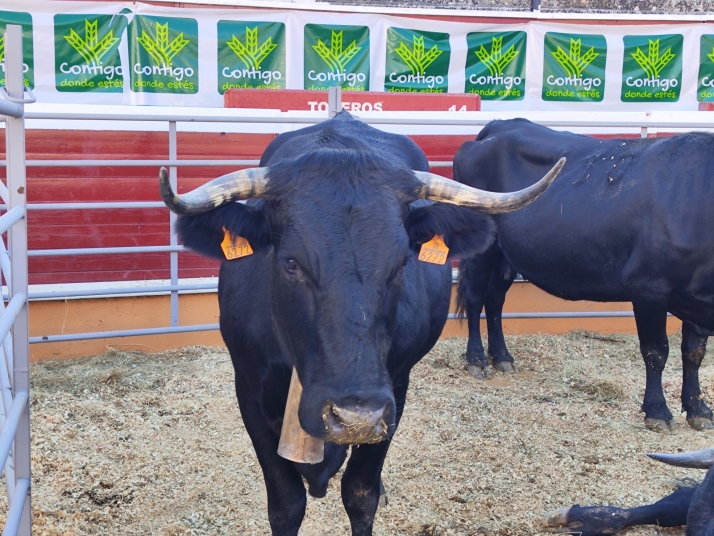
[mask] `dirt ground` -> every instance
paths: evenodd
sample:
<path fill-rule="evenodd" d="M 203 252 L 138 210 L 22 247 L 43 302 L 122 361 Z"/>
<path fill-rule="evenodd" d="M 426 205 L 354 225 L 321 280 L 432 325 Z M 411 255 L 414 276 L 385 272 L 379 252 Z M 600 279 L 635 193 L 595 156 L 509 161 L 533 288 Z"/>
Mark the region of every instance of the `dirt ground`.
<path fill-rule="evenodd" d="M 513 336 L 507 341 L 522 370 L 517 376 L 498 373 L 491 381 L 477 381 L 464 370 L 465 339 L 442 341 L 413 371 L 405 415 L 387 457 L 383 479 L 388 492 L 388 505 L 378 511 L 375 526 L 376 535 L 541 535 L 540 520 L 545 512 L 574 503 L 632 506 L 657 500 L 672 491 L 674 486 L 703 476 L 701 472 L 667 467 L 644 457 L 647 452 L 671 452 L 712 447 L 714 434 L 691 431 L 678 413 L 681 382 L 678 335 L 671 338 L 672 356 L 665 373 L 664 386 L 670 409 L 676 414 L 677 431 L 663 435 L 645 429 L 639 407 L 644 391 L 644 369 L 635 337 L 577 332 L 562 336 Z M 265 495 L 261 473 L 236 405 L 230 360 L 224 349 L 194 347 L 160 354 L 137 354 L 112 351 L 91 359 L 35 364 L 32 369 L 33 494 L 35 534 L 42 536 L 99 534 L 171 536 L 185 534 L 269 535 Z M 309 499 L 301 536 L 349 535 L 349 524 L 339 496 L 339 478 L 334 478 L 325 499 Z M 709 355 L 701 372 L 706 399 L 714 403 L 714 366 Z M 632 529 L 627 535 L 684 535 L 683 529 Z"/>

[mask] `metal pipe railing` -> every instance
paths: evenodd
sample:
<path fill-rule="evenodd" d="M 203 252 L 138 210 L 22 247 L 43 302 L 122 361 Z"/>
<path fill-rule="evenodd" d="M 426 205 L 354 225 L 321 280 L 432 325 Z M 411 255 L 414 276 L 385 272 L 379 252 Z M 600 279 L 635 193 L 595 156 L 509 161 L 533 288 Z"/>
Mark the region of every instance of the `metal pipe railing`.
<path fill-rule="evenodd" d="M 258 165 L 258 160 L 237 159 L 233 160 L 179 160 L 176 149 L 177 123 L 306 124 L 316 124 L 327 118 L 315 115 L 298 117 L 280 116 L 242 116 L 224 112 L 219 115 L 213 114 L 178 113 L 141 115 L 105 113 L 27 112 L 26 117 L 34 119 L 167 122 L 169 126 L 169 158 L 149 160 L 37 160 L 28 162 L 29 166 L 66 167 L 103 166 L 132 167 L 145 166 L 170 166 L 173 174 L 177 166 L 245 166 Z M 118 289 L 82 290 L 57 293 L 49 292 L 29 294 L 31 299 L 51 299 L 55 297 L 93 297 L 122 294 L 145 294 L 171 292 L 171 328 L 152 328 L 151 334 L 166 333 L 171 333 L 173 328 L 186 329 L 178 325 L 178 292 L 203 289 L 213 292 L 216 288 L 213 283 L 202 286 L 178 285 L 178 271 L 177 254 L 185 249 L 176 243 L 173 235 L 169 246 L 140 246 L 33 250 L 28 253 L 29 257 L 150 253 L 169 253 L 172 257 L 170 271 L 171 285 Z M 638 128 L 645 137 L 649 128 L 714 128 L 714 121 L 661 121 L 651 118 L 640 120 L 600 120 L 562 119 L 556 118 L 535 121 L 546 126 L 565 127 L 577 127 Z M 396 117 L 359 117 L 364 121 L 372 124 L 395 125 L 483 126 L 494 118 L 494 114 L 486 112 L 475 112 L 466 117 L 430 118 Z M 135 209 L 165 208 L 162 202 L 137 202 L 53 203 L 27 205 L 27 210 L 34 211 L 60 210 Z M 633 316 L 627 312 L 541 312 L 537 313 L 504 313 L 504 318 L 584 318 Z M 452 167 L 452 161 L 433 161 L 428 163 L 432 167 Z M 103 332 L 109 336 L 121 336 L 118 334 L 138 334 L 138 330 L 126 330 L 121 332 Z M 31 342 L 46 342 L 60 340 L 50 336 L 32 338 Z M 62 335 L 80 341 L 83 334 Z M 88 338 L 105 338 L 92 334 L 84 334 Z"/>
<path fill-rule="evenodd" d="M 203 325 L 175 326 L 167 327 L 138 329 L 74 334 L 50 335 L 38 337 L 30 337 L 30 343 L 68 342 L 69 341 L 114 338 L 154 335 L 208 331 L 219 330 L 219 324 L 205 324 Z"/>
<path fill-rule="evenodd" d="M 4 234 L 9 228 L 25 216 L 25 211 L 24 207 L 16 206 L 1 216 L 0 217 L 0 234 Z"/>
<path fill-rule="evenodd" d="M 10 300 L 0 319 L 0 331 L 5 349 L 8 341 L 12 340 L 12 350 L 9 354 L 5 351 L 8 364 L 12 361 L 12 372 L 8 371 L 14 396 L 12 404 L 5 416 L 5 420 L 0 438 L 0 467 L 4 468 L 10 507 L 5 521 L 4 536 L 30 536 L 32 529 L 30 488 L 31 476 L 29 391 L 30 387 L 29 366 L 29 328 L 27 299 L 28 275 L 27 240 L 26 197 L 25 135 L 23 98 L 25 93 L 22 50 L 22 29 L 20 25 L 7 24 L 4 39 L 5 48 L 4 63 L 6 79 L 5 97 L 15 101 L 19 107 L 16 114 L 5 119 L 6 135 L 5 140 L 7 160 L 6 172 L 7 178 L 6 202 L 9 210 L 0 220 L 4 220 L 2 227 L 7 230 L 11 278 L 9 273 L 4 273 L 8 288 Z M 12 326 L 13 337 L 7 336 Z"/>
<path fill-rule="evenodd" d="M 328 120 L 327 116 L 240 116 L 227 112 L 222 115 L 200 115 L 188 113 L 152 114 L 137 116 L 122 113 L 66 112 L 34 112 L 30 111 L 25 114 L 26 119 L 121 121 L 125 122 L 138 121 L 192 123 L 232 123 L 255 124 L 315 124 Z M 592 120 L 555 118 L 533 121 L 544 126 L 568 128 L 606 128 L 639 129 L 643 128 L 706 129 L 714 129 L 714 121 L 677 121 L 649 118 L 640 120 L 624 119 L 604 119 Z M 470 117 L 438 118 L 422 118 L 390 116 L 384 113 L 380 116 L 360 116 L 360 120 L 366 123 L 381 125 L 482 127 L 497 117 L 494 112 L 461 112 Z"/>
<path fill-rule="evenodd" d="M 39 250 L 28 250 L 28 257 L 65 256 L 99 255 L 112 254 L 160 253 L 186 251 L 183 245 L 176 246 L 138 246 L 116 247 L 94 248 L 45 249 Z"/>
<path fill-rule="evenodd" d="M 6 415 L 6 420 L 0 435 L 0 467 L 4 467 L 13 445 L 20 422 L 20 420 L 28 402 L 29 394 L 25 389 L 21 391 L 16 391 L 12 404 Z"/>
<path fill-rule="evenodd" d="M 2 536 L 13 536 L 19 532 L 24 507 L 28 497 L 31 483 L 29 478 L 21 478 L 17 481 L 17 485 L 11 499 L 5 526 Z"/>

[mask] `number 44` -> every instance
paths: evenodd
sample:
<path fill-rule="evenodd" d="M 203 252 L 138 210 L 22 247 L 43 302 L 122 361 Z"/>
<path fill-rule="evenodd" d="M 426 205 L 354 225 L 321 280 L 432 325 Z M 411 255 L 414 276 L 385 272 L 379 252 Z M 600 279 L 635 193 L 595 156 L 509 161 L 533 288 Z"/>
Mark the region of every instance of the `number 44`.
<path fill-rule="evenodd" d="M 457 111 L 457 105 L 453 105 L 447 109 L 449 110 L 447 111 L 454 112 L 458 111 L 461 112 L 465 112 L 467 111 L 467 107 L 466 105 L 462 105 Z"/>

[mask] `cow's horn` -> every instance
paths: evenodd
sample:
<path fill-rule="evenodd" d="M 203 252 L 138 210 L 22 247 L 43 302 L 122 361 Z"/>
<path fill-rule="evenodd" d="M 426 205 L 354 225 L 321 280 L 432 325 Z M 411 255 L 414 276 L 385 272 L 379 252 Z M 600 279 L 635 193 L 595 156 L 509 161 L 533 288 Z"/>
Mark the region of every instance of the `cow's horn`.
<path fill-rule="evenodd" d="M 714 466 L 714 448 L 700 450 L 675 454 L 647 454 L 650 458 L 672 465 L 682 467 L 700 469 L 708 469 Z"/>
<path fill-rule="evenodd" d="M 173 212 L 182 215 L 193 215 L 202 214 L 229 202 L 233 201 L 259 197 L 265 192 L 267 183 L 267 168 L 249 168 L 224 175 L 213 180 L 188 193 L 181 195 L 176 194 L 171 187 L 168 171 L 162 167 L 159 176 L 159 185 L 162 198 L 167 207 Z"/>
<path fill-rule="evenodd" d="M 527 188 L 515 192 L 503 193 L 490 192 L 470 187 L 438 175 L 427 172 L 413 171 L 417 178 L 424 183 L 420 197 L 424 199 L 454 204 L 477 209 L 481 212 L 489 214 L 496 214 L 514 211 L 528 205 L 542 194 L 555 179 L 566 162 L 566 158 L 562 157 L 541 180 Z"/>

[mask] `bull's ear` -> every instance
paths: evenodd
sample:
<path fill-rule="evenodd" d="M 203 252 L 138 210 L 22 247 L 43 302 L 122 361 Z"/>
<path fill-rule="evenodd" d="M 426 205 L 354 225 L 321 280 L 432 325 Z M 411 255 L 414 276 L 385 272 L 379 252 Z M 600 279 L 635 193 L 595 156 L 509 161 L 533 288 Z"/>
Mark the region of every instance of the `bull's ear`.
<path fill-rule="evenodd" d="M 264 251 L 270 248 L 270 235 L 268 222 L 261 208 L 257 208 L 240 203 L 230 203 L 200 215 L 179 217 L 176 224 L 176 231 L 182 243 L 188 248 L 204 256 L 225 260 L 224 254 L 220 244 L 224 239 L 225 233 L 224 229 L 236 235 L 247 239 L 254 251 Z"/>
<path fill-rule="evenodd" d="M 436 235 L 443 235 L 445 244 L 449 247 L 449 258 L 457 256 L 466 257 L 483 252 L 489 248 L 495 239 L 495 225 L 491 217 L 479 213 L 471 209 L 443 203 L 435 203 L 427 206 L 412 206 L 406 219 L 405 224 L 410 240 L 410 246 L 418 250 L 424 242 L 431 240 Z"/>

